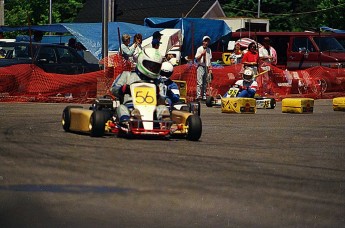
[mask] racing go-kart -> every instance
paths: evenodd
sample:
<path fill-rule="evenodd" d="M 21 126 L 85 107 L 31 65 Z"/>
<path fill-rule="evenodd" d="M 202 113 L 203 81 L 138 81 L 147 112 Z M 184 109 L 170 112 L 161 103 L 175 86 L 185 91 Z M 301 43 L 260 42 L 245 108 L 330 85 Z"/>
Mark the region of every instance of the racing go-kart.
<path fill-rule="evenodd" d="M 193 141 L 198 141 L 202 133 L 202 124 L 200 116 L 200 103 L 180 104 L 177 108 L 173 107 L 169 107 L 169 111 L 170 115 L 162 118 L 157 118 L 157 110 L 158 100 L 156 94 L 156 85 L 149 83 L 141 82 L 139 83 L 134 83 L 130 86 L 133 102 L 129 107 L 131 114 L 129 120 L 121 123 L 115 109 L 119 108 L 119 102 L 115 99 L 109 96 L 105 96 L 95 100 L 89 109 L 85 109 L 81 106 L 67 106 L 64 110 L 62 116 L 62 125 L 64 130 L 68 132 L 78 132 L 89 133 L 94 137 L 101 137 L 106 134 L 114 134 L 118 136 L 156 136 L 166 138 L 173 136 L 177 136 L 184 137 L 188 140 Z"/>
<path fill-rule="evenodd" d="M 276 101 L 274 98 L 260 97 L 254 97 L 254 98 L 256 101 L 256 108 L 261 109 L 274 109 L 276 105 Z M 221 106 L 222 102 L 221 101 L 222 97 L 220 94 L 215 97 L 209 96 L 206 100 L 206 106 L 209 107 L 217 106 Z M 237 97 L 240 91 L 240 89 L 235 87 L 231 87 L 226 94 L 225 98 L 226 97 Z"/>

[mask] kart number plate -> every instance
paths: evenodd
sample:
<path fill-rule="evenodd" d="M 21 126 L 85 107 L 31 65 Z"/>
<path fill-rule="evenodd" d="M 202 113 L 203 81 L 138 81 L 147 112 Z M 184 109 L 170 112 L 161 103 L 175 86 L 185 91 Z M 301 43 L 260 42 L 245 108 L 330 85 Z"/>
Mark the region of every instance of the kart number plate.
<path fill-rule="evenodd" d="M 239 93 L 239 88 L 230 88 L 228 91 L 228 97 L 237 97 L 238 91 Z"/>
<path fill-rule="evenodd" d="M 155 89 L 151 87 L 137 87 L 135 88 L 134 89 L 134 105 L 153 105 L 155 106 L 157 104 L 156 93 Z"/>

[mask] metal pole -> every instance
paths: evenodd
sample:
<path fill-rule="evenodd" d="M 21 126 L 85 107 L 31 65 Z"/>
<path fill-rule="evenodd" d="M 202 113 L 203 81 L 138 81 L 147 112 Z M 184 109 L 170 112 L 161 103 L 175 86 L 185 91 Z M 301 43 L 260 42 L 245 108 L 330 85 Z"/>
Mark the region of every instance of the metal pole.
<path fill-rule="evenodd" d="M 257 18 L 260 18 L 260 0 L 258 0 L 258 7 Z"/>
<path fill-rule="evenodd" d="M 52 24 L 52 0 L 50 0 L 49 5 L 49 24 Z"/>
<path fill-rule="evenodd" d="M 0 25 L 5 25 L 4 18 L 4 0 L 0 0 Z"/>
<path fill-rule="evenodd" d="M 103 0 L 102 9 L 102 59 L 106 58 L 108 55 L 108 16 L 109 0 Z"/>

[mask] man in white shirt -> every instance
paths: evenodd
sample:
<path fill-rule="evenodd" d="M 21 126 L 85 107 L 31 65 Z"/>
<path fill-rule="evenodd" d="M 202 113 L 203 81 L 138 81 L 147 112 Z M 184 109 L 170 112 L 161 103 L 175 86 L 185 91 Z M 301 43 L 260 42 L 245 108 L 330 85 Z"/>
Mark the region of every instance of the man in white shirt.
<path fill-rule="evenodd" d="M 197 68 L 197 78 L 196 99 L 199 100 L 206 100 L 207 75 L 212 73 L 212 68 L 211 64 L 212 54 L 211 49 L 207 46 L 209 45 L 211 40 L 209 36 L 204 36 L 202 42 L 202 46 L 200 46 L 197 50 L 195 57 L 198 65 Z"/>
<path fill-rule="evenodd" d="M 263 46 L 259 48 L 259 54 L 260 60 L 262 60 L 269 63 L 273 65 L 276 65 L 277 63 L 277 54 L 275 49 L 270 45 L 270 41 L 269 37 L 265 37 L 262 43 Z"/>

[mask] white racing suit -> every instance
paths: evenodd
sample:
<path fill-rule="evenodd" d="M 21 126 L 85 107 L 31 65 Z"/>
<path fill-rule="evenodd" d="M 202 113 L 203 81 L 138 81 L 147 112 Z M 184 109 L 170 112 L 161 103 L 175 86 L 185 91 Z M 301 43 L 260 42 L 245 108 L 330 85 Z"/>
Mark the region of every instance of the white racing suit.
<path fill-rule="evenodd" d="M 129 120 L 130 116 L 130 111 L 133 107 L 132 98 L 130 92 L 130 84 L 137 82 L 142 82 L 144 81 L 148 83 L 152 83 L 158 86 L 160 81 L 156 80 L 152 80 L 142 74 L 136 70 L 135 72 L 125 71 L 114 80 L 110 89 L 113 95 L 120 99 L 120 106 L 116 110 L 117 116 L 120 122 L 125 122 Z M 164 105 L 158 105 L 156 108 L 157 119 L 163 118 L 161 114 L 169 112 L 168 108 Z M 160 100 L 158 96 L 158 100 Z"/>

